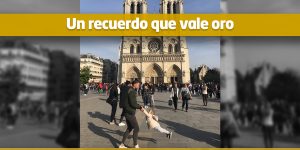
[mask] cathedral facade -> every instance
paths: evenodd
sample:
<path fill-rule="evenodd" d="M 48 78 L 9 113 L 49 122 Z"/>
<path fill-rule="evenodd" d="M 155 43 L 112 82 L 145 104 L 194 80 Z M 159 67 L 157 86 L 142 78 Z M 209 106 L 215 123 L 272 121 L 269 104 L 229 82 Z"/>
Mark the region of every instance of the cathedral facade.
<path fill-rule="evenodd" d="M 131 81 L 134 80 L 138 80 L 144 83 L 146 82 L 155 84 L 162 83 L 170 83 L 174 82 L 183 83 L 190 83 L 189 54 L 188 49 L 185 37 L 122 37 L 120 49 L 119 81 L 124 82 L 127 80 Z M 124 5 L 124 14 L 141 14 L 147 13 L 148 5 L 146 0 L 125 0 Z M 160 13 L 167 14 L 176 14 L 183 13 L 183 0 L 160 0 Z"/>

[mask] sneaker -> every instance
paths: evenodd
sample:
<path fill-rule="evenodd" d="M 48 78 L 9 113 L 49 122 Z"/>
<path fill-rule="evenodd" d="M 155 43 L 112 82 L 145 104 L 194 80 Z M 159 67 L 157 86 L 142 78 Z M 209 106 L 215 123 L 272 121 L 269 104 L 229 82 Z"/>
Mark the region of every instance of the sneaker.
<path fill-rule="evenodd" d="M 117 125 L 119 126 L 125 126 L 126 124 L 122 122 Z"/>
<path fill-rule="evenodd" d="M 171 131 L 168 135 L 167 133 L 167 138 L 171 139 L 172 135 L 172 133 Z"/>
<path fill-rule="evenodd" d="M 140 148 L 139 145 L 135 145 L 134 148 Z"/>
<path fill-rule="evenodd" d="M 112 122 L 109 122 L 110 125 L 114 125 L 116 123 Z"/>
<path fill-rule="evenodd" d="M 122 145 L 119 145 L 119 148 L 127 148 L 124 144 L 120 144 Z"/>

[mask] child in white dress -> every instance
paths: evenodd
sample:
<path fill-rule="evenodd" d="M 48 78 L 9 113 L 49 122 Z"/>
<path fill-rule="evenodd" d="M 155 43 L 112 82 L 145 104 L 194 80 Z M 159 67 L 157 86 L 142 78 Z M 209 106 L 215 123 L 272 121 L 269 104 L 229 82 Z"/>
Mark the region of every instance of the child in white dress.
<path fill-rule="evenodd" d="M 146 114 L 146 121 L 149 129 L 153 129 L 152 128 L 162 133 L 165 133 L 168 138 L 171 139 L 172 135 L 172 132 L 169 131 L 161 127 L 159 123 L 158 122 L 158 116 L 154 115 L 153 111 L 152 110 L 151 108 L 149 112 L 147 112 L 147 110 L 143 108 L 141 111 L 144 112 L 145 116 Z"/>

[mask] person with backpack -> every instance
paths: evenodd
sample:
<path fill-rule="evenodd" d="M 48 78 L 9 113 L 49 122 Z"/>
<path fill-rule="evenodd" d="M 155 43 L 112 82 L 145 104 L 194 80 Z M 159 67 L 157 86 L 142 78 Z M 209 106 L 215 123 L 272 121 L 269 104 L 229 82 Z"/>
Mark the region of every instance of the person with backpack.
<path fill-rule="evenodd" d="M 121 108 L 122 110 L 120 121 L 118 125 L 121 126 L 125 126 L 125 123 L 123 123 L 123 120 L 125 116 L 124 108 L 123 108 L 124 106 L 124 104 L 126 93 L 128 93 L 128 91 L 131 86 L 131 85 L 130 81 L 127 81 L 121 86 L 120 91 L 120 97 L 119 108 Z"/>
<path fill-rule="evenodd" d="M 188 101 L 191 100 L 192 100 L 192 96 L 190 91 L 187 85 L 188 84 L 184 84 L 182 88 L 181 87 L 181 92 L 180 92 L 181 94 L 181 98 L 183 102 L 182 105 L 182 111 L 184 108 L 185 106 L 185 111 L 188 112 Z"/>
<path fill-rule="evenodd" d="M 171 93 L 170 97 L 173 101 L 174 106 L 174 110 L 176 113 L 178 104 L 178 99 L 180 94 L 180 90 L 177 85 L 177 83 L 174 83 L 172 88 L 171 89 Z"/>
<path fill-rule="evenodd" d="M 140 82 L 136 80 L 132 82 L 132 87 L 130 88 L 129 89 L 125 96 L 124 103 L 124 107 L 123 107 L 125 115 L 126 120 L 127 128 L 123 135 L 122 142 L 119 146 L 119 148 L 127 148 L 124 144 L 129 135 L 132 131 L 133 129 L 133 136 L 134 148 L 139 148 L 138 141 L 139 125 L 135 115 L 136 113 L 136 109 L 138 109 L 142 110 L 144 108 L 138 104 L 137 101 L 137 91 L 135 90 L 139 89 L 140 85 Z"/>

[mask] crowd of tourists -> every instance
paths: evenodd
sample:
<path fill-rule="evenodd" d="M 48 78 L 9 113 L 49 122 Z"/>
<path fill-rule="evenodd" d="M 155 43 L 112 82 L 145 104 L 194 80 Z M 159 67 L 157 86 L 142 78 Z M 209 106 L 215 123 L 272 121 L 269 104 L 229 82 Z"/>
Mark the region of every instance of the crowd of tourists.
<path fill-rule="evenodd" d="M 211 89 L 212 85 L 203 83 L 204 84 L 179 84 L 175 82 L 170 85 L 164 84 L 141 83 L 136 80 L 132 82 L 128 81 L 121 84 L 106 84 L 108 93 L 106 102 L 111 105 L 110 119 L 109 122 L 110 125 L 127 126 L 127 128 L 123 135 L 122 141 L 119 146 L 119 148 L 127 148 L 125 142 L 131 132 L 133 132 L 133 139 L 135 148 L 139 148 L 138 141 L 139 125 L 137 119 L 135 115 L 137 109 L 145 114 L 146 122 L 149 128 L 150 129 L 154 129 L 166 135 L 167 138 L 171 139 L 173 133 L 164 128 L 159 124 L 158 117 L 155 112 L 159 110 L 155 110 L 155 92 L 167 92 L 170 94 L 169 105 L 173 107 L 173 111 L 177 113 L 178 107 L 178 101 L 182 99 L 182 105 L 181 107 L 183 111 L 188 112 L 189 106 L 189 101 L 193 99 L 193 96 L 197 96 L 202 95 L 203 99 L 203 106 L 208 106 L 208 97 L 216 96 L 219 94 L 218 85 L 214 84 L 213 89 Z M 116 113 L 119 105 L 120 112 L 122 110 L 121 116 L 118 122 L 116 118 Z M 140 95 L 143 101 L 142 105 L 138 104 L 137 97 Z M 95 88 L 99 89 L 100 85 Z M 126 123 L 125 125 L 124 120 Z"/>

